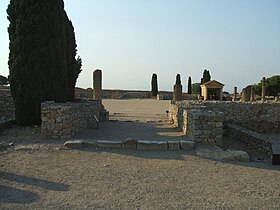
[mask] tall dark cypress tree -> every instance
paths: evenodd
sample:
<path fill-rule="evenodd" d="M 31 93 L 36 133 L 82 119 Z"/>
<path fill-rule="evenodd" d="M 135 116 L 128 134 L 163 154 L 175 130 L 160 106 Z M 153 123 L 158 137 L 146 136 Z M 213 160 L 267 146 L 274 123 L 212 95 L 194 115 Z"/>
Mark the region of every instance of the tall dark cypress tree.
<path fill-rule="evenodd" d="M 191 78 L 189 75 L 188 82 L 188 94 L 192 94 L 192 85 Z"/>
<path fill-rule="evenodd" d="M 151 86 L 152 90 L 151 89 L 152 93 L 152 96 L 157 96 L 158 92 L 158 87 L 157 74 L 153 73 L 151 82 Z"/>
<path fill-rule="evenodd" d="M 73 101 L 75 97 L 75 87 L 77 78 L 81 71 L 82 61 L 80 57 L 76 58 L 77 49 L 75 48 L 77 47 L 76 42 L 74 28 L 71 21 L 69 20 L 67 15 L 65 11 L 65 20 L 66 34 L 67 54 L 67 77 L 68 85 L 67 100 L 69 101 Z"/>
<path fill-rule="evenodd" d="M 210 71 L 206 69 L 205 69 L 203 73 L 203 76 L 201 80 L 201 84 L 205 83 L 211 80 Z"/>
<path fill-rule="evenodd" d="M 175 84 L 181 85 L 181 78 L 180 74 L 177 74 L 176 77 L 176 83 Z"/>
<path fill-rule="evenodd" d="M 8 30 L 9 34 L 10 42 L 9 67 L 10 71 L 10 82 L 12 94 L 15 102 L 15 114 L 17 123 L 25 125 L 40 124 L 40 112 L 41 110 L 40 103 L 46 100 L 53 100 L 63 102 L 68 98 L 69 87 L 68 76 L 68 64 L 70 59 L 69 46 L 70 41 L 68 29 L 70 28 L 66 14 L 64 10 L 64 5 L 63 0 L 50 0 L 46 1 L 30 0 L 11 0 L 7 10 L 8 16 L 10 23 Z"/>

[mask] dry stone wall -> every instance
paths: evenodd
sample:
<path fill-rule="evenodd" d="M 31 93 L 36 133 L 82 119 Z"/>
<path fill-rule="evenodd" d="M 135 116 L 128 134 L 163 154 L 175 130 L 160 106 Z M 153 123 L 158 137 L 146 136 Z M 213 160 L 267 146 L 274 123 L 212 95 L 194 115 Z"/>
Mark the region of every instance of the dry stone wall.
<path fill-rule="evenodd" d="M 108 120 L 109 115 L 108 114 L 101 103 L 95 99 L 90 101 L 74 102 L 61 103 L 49 102 L 45 102 L 41 104 L 41 115 L 42 121 L 41 128 L 41 132 L 45 137 L 50 138 L 69 138 L 85 128 L 97 128 L 98 124 L 98 120 Z"/>
<path fill-rule="evenodd" d="M 182 129 L 184 133 L 191 136 L 194 141 L 202 143 L 215 143 L 219 144 L 222 138 L 222 135 L 227 131 L 229 123 L 242 127 L 247 130 L 251 130 L 259 133 L 266 132 L 275 133 L 280 131 L 280 102 L 256 102 L 252 103 L 232 102 L 210 102 L 190 101 L 176 102 L 172 101 L 170 104 L 169 113 L 169 119 L 176 125 Z M 266 143 L 261 142 L 259 145 L 264 150 L 268 151 Z M 245 135 L 244 138 L 251 139 L 249 135 Z"/>
<path fill-rule="evenodd" d="M 4 121 L 11 120 L 15 119 L 15 110 L 13 98 L 12 98 L 10 89 L 0 89 L 0 121 Z"/>

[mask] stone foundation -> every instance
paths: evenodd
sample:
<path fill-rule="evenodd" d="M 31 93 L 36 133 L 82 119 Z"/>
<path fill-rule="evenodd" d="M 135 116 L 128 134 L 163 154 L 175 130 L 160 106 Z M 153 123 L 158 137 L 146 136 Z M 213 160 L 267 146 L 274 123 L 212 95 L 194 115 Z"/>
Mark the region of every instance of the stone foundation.
<path fill-rule="evenodd" d="M 99 101 L 95 100 L 90 100 L 92 101 L 74 102 L 59 103 L 51 102 L 45 102 L 41 104 L 41 115 L 42 121 L 41 128 L 41 132 L 45 137 L 50 138 L 69 138 L 82 130 L 86 128 L 98 128 L 98 120 L 108 120 L 109 116 L 103 106 Z"/>
<path fill-rule="evenodd" d="M 169 113 L 169 119 L 177 126 L 181 128 L 184 133 L 192 137 L 195 142 L 204 143 L 212 143 L 221 144 L 222 135 L 226 132 L 227 125 L 232 124 L 240 126 L 245 129 L 254 131 L 260 133 L 264 132 L 275 133 L 280 132 L 280 102 L 256 102 L 252 103 L 232 102 L 213 102 L 209 101 L 205 102 L 193 101 L 188 101 L 176 102 L 172 101 L 170 104 Z M 267 153 L 268 149 L 262 149 Z M 247 138 L 246 134 L 244 138 Z"/>
<path fill-rule="evenodd" d="M 228 126 L 228 130 L 227 134 L 233 139 L 238 139 L 238 140 L 246 143 L 246 144 L 251 146 L 256 149 L 269 155 L 273 154 L 272 153 L 272 143 L 267 137 L 260 134 L 237 125 L 229 124 Z"/>
<path fill-rule="evenodd" d="M 13 98 L 12 98 L 10 89 L 0 89 L 0 121 L 14 120 L 15 119 L 15 115 L 14 110 L 15 110 Z"/>

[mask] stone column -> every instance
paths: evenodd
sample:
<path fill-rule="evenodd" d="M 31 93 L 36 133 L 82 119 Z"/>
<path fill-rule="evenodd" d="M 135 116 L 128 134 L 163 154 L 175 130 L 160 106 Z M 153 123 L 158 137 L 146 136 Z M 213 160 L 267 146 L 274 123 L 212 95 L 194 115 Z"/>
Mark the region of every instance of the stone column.
<path fill-rule="evenodd" d="M 263 77 L 262 82 L 262 101 L 265 101 L 266 99 L 266 79 L 267 78 Z"/>
<path fill-rule="evenodd" d="M 234 101 L 238 100 L 237 99 L 237 87 L 234 87 L 233 100 Z"/>
<path fill-rule="evenodd" d="M 253 86 L 251 87 L 250 100 L 251 102 L 255 101 L 255 96 L 253 88 Z"/>
<path fill-rule="evenodd" d="M 175 84 L 173 87 L 173 100 L 177 101 L 181 101 L 182 99 L 182 85 L 180 84 Z"/>
<path fill-rule="evenodd" d="M 102 71 L 98 69 L 93 72 L 93 98 L 94 100 L 98 100 L 102 101 Z"/>
<path fill-rule="evenodd" d="M 248 86 L 242 90 L 242 96 L 241 100 L 242 102 L 246 102 L 250 101 L 251 96 L 251 92 L 252 86 L 250 85 Z"/>

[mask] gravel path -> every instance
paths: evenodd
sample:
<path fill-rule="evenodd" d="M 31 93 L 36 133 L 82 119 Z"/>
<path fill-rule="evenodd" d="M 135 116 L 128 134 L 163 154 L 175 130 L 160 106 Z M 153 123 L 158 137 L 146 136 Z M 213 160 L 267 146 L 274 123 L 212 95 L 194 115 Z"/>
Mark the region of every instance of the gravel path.
<path fill-rule="evenodd" d="M 42 139 L 37 128 L 23 128 L 15 126 L 1 132 L 0 141 L 12 142 L 27 144 L 27 147 L 20 147 L 21 145 L 10 151 L 0 153 L 0 209 L 194 209 L 280 209 L 280 166 L 272 166 L 267 162 L 260 162 L 252 161 L 244 163 L 236 162 L 221 162 L 197 157 L 194 152 L 176 151 L 166 151 L 102 150 L 70 150 L 63 148 L 60 140 L 55 141 Z M 104 101 L 105 106 L 113 113 L 124 113 L 119 123 L 130 124 L 127 120 L 135 121 L 144 125 L 149 121 L 147 129 L 154 127 L 157 131 L 167 132 L 167 130 L 178 134 L 175 138 L 181 138 L 177 130 L 171 127 L 163 128 L 157 128 L 159 123 L 166 123 L 166 102 L 150 100 Z M 131 111 L 127 108 L 119 109 L 129 102 Z M 144 133 L 148 132 L 144 126 L 144 132 L 137 134 L 144 138 Z M 108 135 L 99 128 L 100 135 Z M 135 131 L 126 131 L 130 136 Z M 162 138 L 159 134 L 153 138 Z M 144 110 L 143 104 L 148 105 Z M 103 130 L 107 134 L 110 130 Z M 37 146 L 28 147 L 36 143 Z M 141 128 L 135 130 L 141 132 Z M 232 146 L 239 146 L 237 143 Z M 228 145 L 230 140 L 226 140 Z"/>

